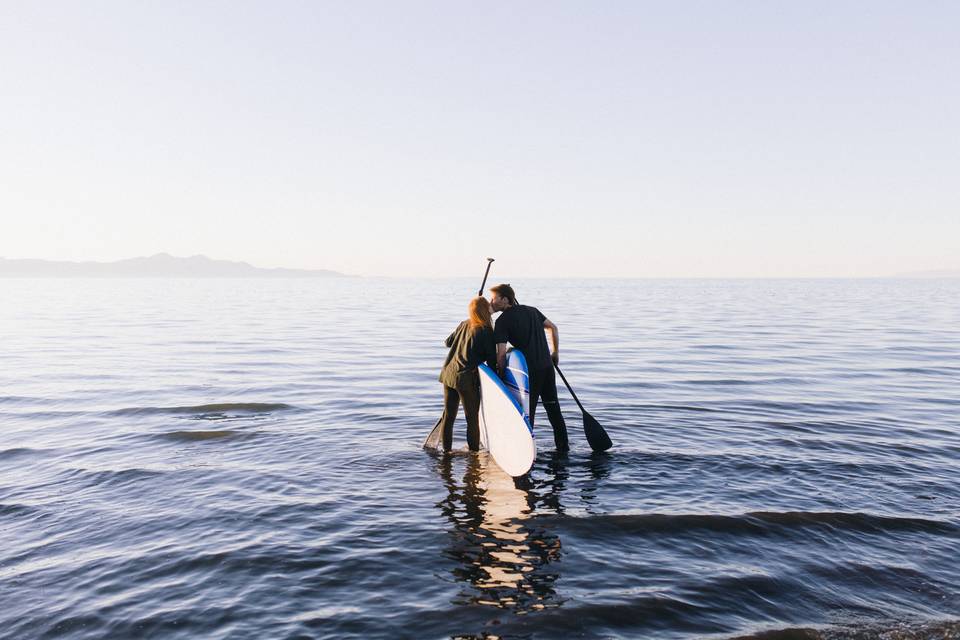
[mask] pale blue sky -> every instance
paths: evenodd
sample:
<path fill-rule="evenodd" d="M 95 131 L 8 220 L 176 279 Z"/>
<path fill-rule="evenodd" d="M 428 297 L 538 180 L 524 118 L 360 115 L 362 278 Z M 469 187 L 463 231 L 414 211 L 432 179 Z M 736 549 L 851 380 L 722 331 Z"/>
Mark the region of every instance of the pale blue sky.
<path fill-rule="evenodd" d="M 0 256 L 108 260 L 160 252 L 251 261 L 260 266 L 312 267 L 379 275 L 474 275 L 490 254 L 505 273 L 533 276 L 862 276 L 960 266 L 960 4 L 953 2 L 491 2 L 22 2 L 0 2 Z"/>

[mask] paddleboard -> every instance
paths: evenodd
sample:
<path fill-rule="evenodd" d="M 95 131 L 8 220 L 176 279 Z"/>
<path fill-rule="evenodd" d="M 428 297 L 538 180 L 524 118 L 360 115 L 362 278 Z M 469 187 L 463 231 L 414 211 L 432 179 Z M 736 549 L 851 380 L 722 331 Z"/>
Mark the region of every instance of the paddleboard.
<path fill-rule="evenodd" d="M 478 368 L 481 385 L 481 405 L 479 415 L 481 435 L 481 444 L 487 448 L 499 467 L 508 474 L 515 477 L 521 476 L 528 472 L 535 458 L 536 448 L 532 430 L 521 403 L 492 369 L 481 363 Z"/>
<path fill-rule="evenodd" d="M 525 417 L 529 423 L 530 391 L 528 368 L 524 354 L 518 349 L 512 348 L 507 352 L 506 369 L 503 381 L 514 397 L 521 405 Z"/>

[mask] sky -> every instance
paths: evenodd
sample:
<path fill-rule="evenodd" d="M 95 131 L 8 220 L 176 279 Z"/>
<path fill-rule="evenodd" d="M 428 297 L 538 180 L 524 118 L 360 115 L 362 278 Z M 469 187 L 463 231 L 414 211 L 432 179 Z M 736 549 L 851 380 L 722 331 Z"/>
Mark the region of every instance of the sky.
<path fill-rule="evenodd" d="M 960 3 L 950 1 L 674 2 L 196 2 L 0 2 L 0 257 L 109 261 L 160 252 L 247 261 L 262 267 L 327 268 L 358 275 L 457 276 L 481 274 L 489 255 L 503 271 L 523 276 L 630 277 L 857 277 L 960 267 Z"/>

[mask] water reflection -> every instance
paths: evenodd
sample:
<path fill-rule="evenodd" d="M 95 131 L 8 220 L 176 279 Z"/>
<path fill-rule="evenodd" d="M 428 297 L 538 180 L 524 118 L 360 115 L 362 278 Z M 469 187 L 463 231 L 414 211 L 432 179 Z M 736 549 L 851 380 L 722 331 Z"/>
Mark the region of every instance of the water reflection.
<path fill-rule="evenodd" d="M 450 532 L 451 544 L 444 554 L 458 562 L 452 574 L 465 585 L 454 604 L 477 604 L 510 609 L 519 614 L 560 605 L 560 600 L 553 586 L 559 573 L 550 569 L 550 564 L 561 556 L 561 540 L 535 524 L 531 517 L 537 497 L 500 469 L 484 451 L 466 457 L 462 483 L 455 480 L 454 457 L 444 456 L 438 463 L 440 474 L 448 490 L 448 496 L 437 505 L 453 526 Z M 552 508 L 559 508 L 559 491 L 548 491 Z"/>
<path fill-rule="evenodd" d="M 587 465 L 588 477 L 581 483 L 580 492 L 580 498 L 587 512 L 591 514 L 604 511 L 596 509 L 597 494 L 602 483 L 610 474 L 613 461 L 611 454 L 604 452 L 595 452 L 590 455 Z"/>

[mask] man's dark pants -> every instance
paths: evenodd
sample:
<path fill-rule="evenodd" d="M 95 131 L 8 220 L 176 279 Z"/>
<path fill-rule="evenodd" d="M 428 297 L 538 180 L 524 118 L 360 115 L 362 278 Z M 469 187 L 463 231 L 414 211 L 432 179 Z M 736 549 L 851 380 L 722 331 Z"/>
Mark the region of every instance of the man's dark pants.
<path fill-rule="evenodd" d="M 530 422 L 533 427 L 537 404 L 538 400 L 542 399 L 548 418 L 553 429 L 555 442 L 557 451 L 564 452 L 569 451 L 568 437 L 565 422 L 558 401 L 555 370 L 552 365 L 547 368 L 529 371 L 530 393 Z"/>

